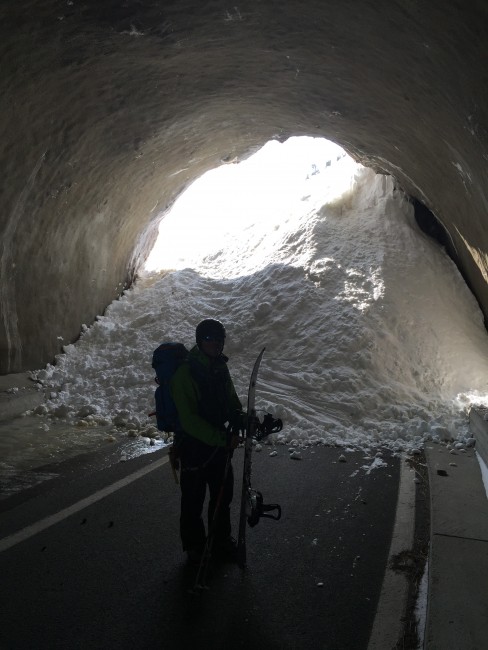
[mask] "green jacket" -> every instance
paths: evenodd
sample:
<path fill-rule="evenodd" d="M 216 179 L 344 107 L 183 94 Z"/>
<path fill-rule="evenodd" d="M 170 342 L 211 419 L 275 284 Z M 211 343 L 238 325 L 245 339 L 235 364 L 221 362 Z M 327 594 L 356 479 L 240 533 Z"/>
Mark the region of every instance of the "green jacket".
<path fill-rule="evenodd" d="M 213 447 L 225 447 L 227 443 L 224 424 L 235 417 L 237 412 L 241 413 L 242 405 L 237 395 L 227 367 L 227 359 L 224 355 L 212 361 L 195 345 L 190 352 L 186 361 L 182 363 L 175 373 L 171 381 L 171 393 L 176 406 L 183 431 L 189 435 Z"/>

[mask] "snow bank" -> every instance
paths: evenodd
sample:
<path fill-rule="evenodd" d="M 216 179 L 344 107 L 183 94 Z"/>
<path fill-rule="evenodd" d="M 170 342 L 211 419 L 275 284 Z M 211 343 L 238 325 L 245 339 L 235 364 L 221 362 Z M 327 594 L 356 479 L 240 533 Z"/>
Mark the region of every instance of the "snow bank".
<path fill-rule="evenodd" d="M 215 237 L 205 238 L 206 250 L 200 245 L 210 225 L 206 218 L 195 219 L 190 227 L 180 215 L 180 233 L 172 232 L 171 246 L 184 266 L 181 251 L 192 244 L 191 267 L 142 274 L 135 286 L 118 301 L 57 358 L 55 364 L 33 374 L 51 393 L 46 406 L 50 416 L 73 422 L 112 423 L 125 430 L 155 435 L 147 415 L 153 408 L 152 350 L 163 340 L 179 340 L 191 347 L 196 324 L 204 317 L 220 318 L 228 330 L 226 349 L 238 392 L 245 403 L 249 372 L 260 347 L 266 346 L 258 387 L 258 407 L 284 419 L 285 427 L 275 441 L 298 446 L 321 443 L 358 446 L 366 450 L 376 447 L 414 451 L 427 440 L 456 440 L 462 444 L 468 436 L 466 410 L 473 401 L 486 404 L 488 389 L 488 340 L 478 306 L 449 257 L 415 226 L 412 207 L 395 188 L 392 177 L 373 174 L 342 155 L 334 157 L 333 164 L 306 176 L 298 194 L 283 202 L 284 188 L 274 211 L 272 201 L 258 222 L 251 212 L 237 230 L 233 225 L 231 207 L 214 223 Z M 341 171 L 343 184 L 339 197 L 332 195 Z"/>

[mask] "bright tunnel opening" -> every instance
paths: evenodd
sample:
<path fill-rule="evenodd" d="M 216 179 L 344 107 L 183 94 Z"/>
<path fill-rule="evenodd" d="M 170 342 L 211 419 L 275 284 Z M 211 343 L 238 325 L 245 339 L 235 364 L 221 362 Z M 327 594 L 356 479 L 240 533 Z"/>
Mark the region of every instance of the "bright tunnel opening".
<path fill-rule="evenodd" d="M 292 137 L 285 142 L 269 141 L 255 154 L 237 164 L 227 164 L 207 172 L 194 182 L 177 200 L 172 208 L 161 220 L 158 238 L 145 264 L 144 270 L 151 272 L 167 269 L 174 270 L 199 267 L 205 259 L 214 261 L 212 273 L 220 277 L 231 277 L 244 272 L 253 272 L 270 262 L 270 256 L 283 237 L 283 233 L 295 231 L 305 215 L 335 201 L 351 190 L 355 175 L 361 167 L 338 145 L 322 138 Z M 214 256 L 227 249 L 229 262 L 225 264 Z M 239 260 L 238 264 L 232 262 L 232 253 Z M 243 251 L 248 256 L 243 260 Z"/>

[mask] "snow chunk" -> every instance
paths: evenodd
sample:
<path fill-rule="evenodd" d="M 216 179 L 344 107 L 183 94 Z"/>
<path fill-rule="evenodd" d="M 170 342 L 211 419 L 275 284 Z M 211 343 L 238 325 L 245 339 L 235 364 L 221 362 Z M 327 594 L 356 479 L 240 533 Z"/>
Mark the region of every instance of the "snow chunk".
<path fill-rule="evenodd" d="M 364 470 L 366 474 L 370 474 L 373 470 L 383 467 L 387 467 L 388 466 L 386 462 L 384 461 L 379 457 L 375 457 L 371 465 L 364 465 L 360 468 Z"/>

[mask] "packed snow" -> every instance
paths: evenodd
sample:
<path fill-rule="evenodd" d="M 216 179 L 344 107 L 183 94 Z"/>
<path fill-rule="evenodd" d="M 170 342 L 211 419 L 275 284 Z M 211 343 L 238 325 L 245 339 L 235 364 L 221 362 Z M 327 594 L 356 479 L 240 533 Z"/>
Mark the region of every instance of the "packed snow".
<path fill-rule="evenodd" d="M 250 370 L 261 347 L 267 346 L 258 381 L 257 407 L 284 420 L 283 432 L 272 435 L 272 444 L 286 444 L 298 459 L 301 446 L 327 444 L 371 450 L 381 447 L 414 453 L 427 440 L 469 443 L 467 411 L 472 403 L 486 404 L 488 389 L 488 340 L 479 306 L 443 249 L 420 231 L 415 222 L 412 207 L 392 178 L 355 164 L 337 145 L 308 138 L 293 138 L 283 144 L 273 141 L 243 163 L 223 166 L 195 182 L 161 221 L 160 242 L 135 284 L 90 327 L 84 326 L 80 339 L 56 358 L 56 363 L 33 373 L 50 397 L 37 411 L 51 422 L 62 420 L 79 426 L 76 436 L 92 445 L 89 428 L 111 432 L 114 440 L 128 435 L 154 441 L 157 431 L 148 413 L 153 410 L 154 374 L 151 365 L 152 351 L 163 341 L 181 341 L 191 348 L 196 324 L 205 317 L 221 319 L 227 329 L 226 352 L 237 390 L 245 405 Z M 48 445 L 50 430 L 42 433 Z"/>

